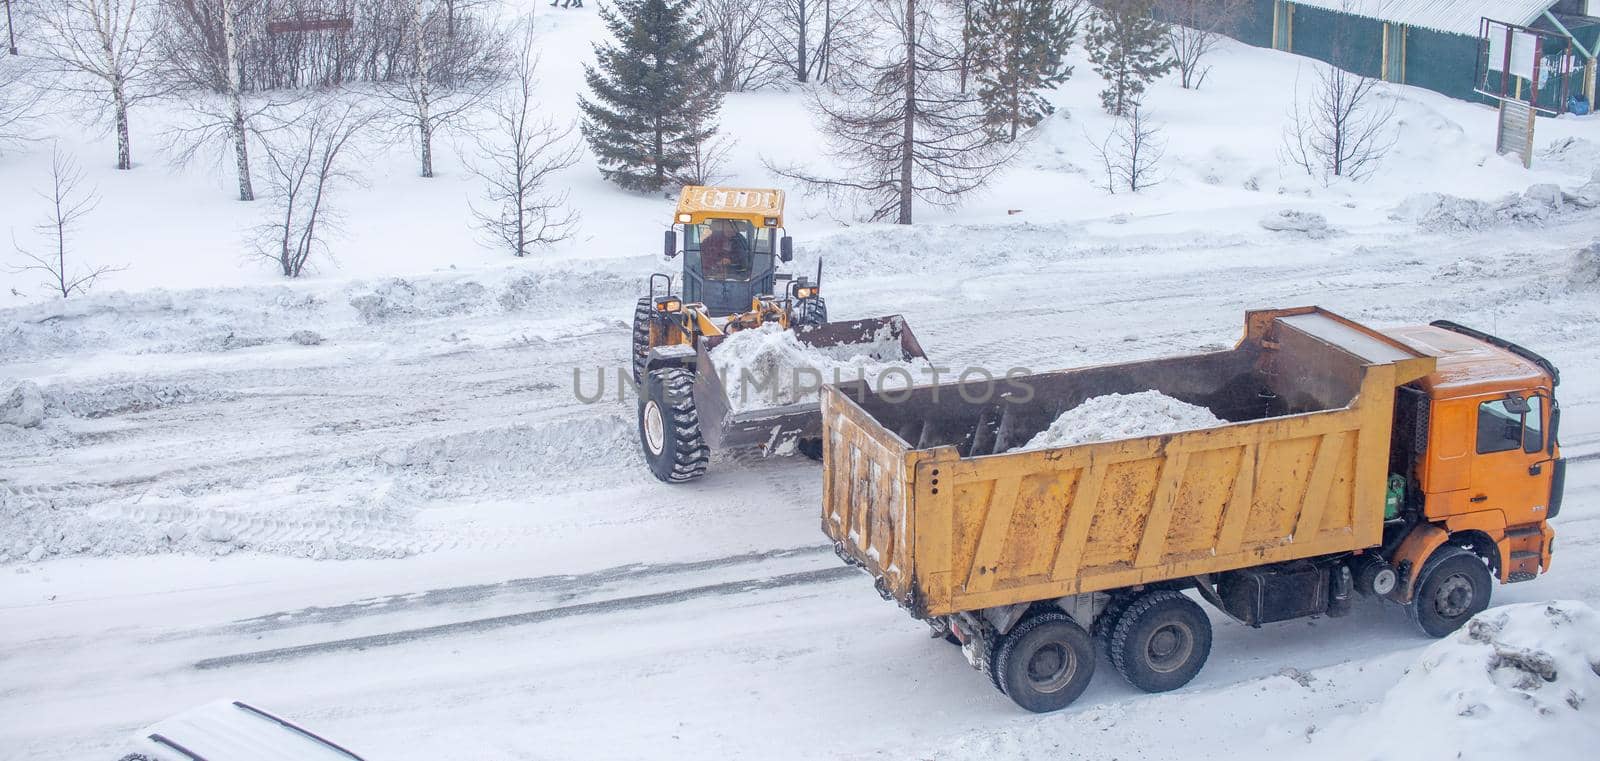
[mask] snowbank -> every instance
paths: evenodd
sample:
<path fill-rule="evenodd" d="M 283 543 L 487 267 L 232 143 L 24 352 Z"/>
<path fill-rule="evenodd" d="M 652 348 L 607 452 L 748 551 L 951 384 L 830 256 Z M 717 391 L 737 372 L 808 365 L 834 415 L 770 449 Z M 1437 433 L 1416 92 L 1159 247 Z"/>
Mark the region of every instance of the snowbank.
<path fill-rule="evenodd" d="M 1152 390 L 1130 394 L 1110 394 L 1090 398 L 1078 406 L 1064 412 L 1045 430 L 1036 435 L 1025 444 L 1007 451 L 1018 451 L 1062 447 L 1098 441 L 1134 438 L 1200 429 L 1225 424 L 1206 408 L 1189 404 Z"/>
<path fill-rule="evenodd" d="M 1430 232 L 1452 232 L 1478 230 L 1505 225 L 1540 225 L 1570 214 L 1600 206 L 1600 172 L 1571 193 L 1552 183 L 1534 184 L 1522 193 L 1508 194 L 1495 201 L 1475 200 L 1442 193 L 1422 193 L 1409 196 L 1391 212 L 1390 218 L 1397 221 L 1409 221 Z"/>
<path fill-rule="evenodd" d="M 1313 743 L 1326 757 L 1357 760 L 1394 758 L 1409 761 L 1500 761 L 1504 759 L 1576 760 L 1593 758 L 1600 743 L 1600 612 L 1579 600 L 1501 606 L 1478 615 L 1457 633 L 1430 646 L 1379 703 L 1312 736 Z"/>
<path fill-rule="evenodd" d="M 1330 226 L 1322 214 L 1285 209 L 1269 214 L 1258 221 L 1261 227 L 1270 231 L 1300 233 L 1311 239 L 1322 239 L 1337 233 Z"/>
<path fill-rule="evenodd" d="M 43 397 L 38 386 L 33 382 L 25 380 L 18 384 L 2 397 L 0 404 L 0 424 L 7 424 L 23 428 L 38 427 L 43 421 L 45 413 Z"/>
<path fill-rule="evenodd" d="M 825 347 L 810 346 L 800 342 L 794 332 L 785 330 L 776 324 L 767 325 L 734 333 L 711 351 L 711 358 L 727 389 L 732 411 L 762 409 L 818 400 L 820 387 L 827 384 L 863 380 L 874 390 L 903 389 L 928 376 L 932 366 L 925 360 L 903 361 L 900 339 L 887 324 L 866 342 Z"/>

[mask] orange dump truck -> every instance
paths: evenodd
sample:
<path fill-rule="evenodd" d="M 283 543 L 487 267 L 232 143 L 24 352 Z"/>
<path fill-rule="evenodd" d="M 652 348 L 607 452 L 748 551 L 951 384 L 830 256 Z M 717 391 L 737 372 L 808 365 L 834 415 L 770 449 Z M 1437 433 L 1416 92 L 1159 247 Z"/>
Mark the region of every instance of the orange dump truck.
<path fill-rule="evenodd" d="M 1556 439 L 1558 372 L 1548 361 L 1515 344 L 1448 322 L 1379 332 L 1315 307 L 1248 312 L 1244 339 L 1229 351 L 879 393 L 858 384 L 826 387 L 823 399 L 825 477 L 822 525 L 842 559 L 871 573 L 879 592 L 963 647 L 969 661 L 1018 704 L 1035 712 L 1062 708 L 1083 692 L 1095 666 L 1097 640 L 1121 675 L 1145 691 L 1171 690 L 1190 681 L 1208 658 L 1212 629 L 1195 596 L 1251 627 L 1312 615 L 1344 616 L 1356 593 L 1403 603 L 1426 634 L 1442 637 L 1488 605 L 1493 580 L 1519 583 L 1548 569 L 1564 469 Z M 1038 449 L 1018 449 L 1064 413 L 1097 396 L 1153 391 L 1208 410 L 1223 423 L 1197 430 Z"/>

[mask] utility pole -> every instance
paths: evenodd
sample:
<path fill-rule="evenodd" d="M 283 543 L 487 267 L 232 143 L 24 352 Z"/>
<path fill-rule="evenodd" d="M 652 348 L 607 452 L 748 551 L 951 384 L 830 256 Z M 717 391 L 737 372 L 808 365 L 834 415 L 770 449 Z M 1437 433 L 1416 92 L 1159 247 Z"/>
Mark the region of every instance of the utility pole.
<path fill-rule="evenodd" d="M 9 49 L 9 54 L 14 56 L 19 54 L 15 39 L 13 14 L 12 13 L 12 4 L 13 0 L 5 0 L 6 8 Z"/>

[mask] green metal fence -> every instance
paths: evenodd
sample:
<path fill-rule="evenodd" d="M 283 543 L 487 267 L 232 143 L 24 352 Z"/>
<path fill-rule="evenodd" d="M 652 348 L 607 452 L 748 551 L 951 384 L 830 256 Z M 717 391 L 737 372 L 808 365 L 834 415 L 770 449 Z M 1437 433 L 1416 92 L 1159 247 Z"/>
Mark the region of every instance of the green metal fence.
<path fill-rule="evenodd" d="M 1295 6 L 1292 20 L 1292 52 L 1336 65 L 1348 71 L 1373 78 L 1382 76 L 1383 23 L 1370 19 L 1342 14 L 1308 6 Z"/>

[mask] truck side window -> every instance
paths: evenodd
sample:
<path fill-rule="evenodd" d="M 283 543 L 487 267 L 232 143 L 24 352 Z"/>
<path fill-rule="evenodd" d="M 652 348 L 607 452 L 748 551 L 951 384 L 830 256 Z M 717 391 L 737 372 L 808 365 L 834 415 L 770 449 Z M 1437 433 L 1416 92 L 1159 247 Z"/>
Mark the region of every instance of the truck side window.
<path fill-rule="evenodd" d="M 1485 454 L 1513 450 L 1523 446 L 1523 427 L 1522 416 L 1508 411 L 1505 407 L 1504 400 L 1496 400 L 1480 403 L 1479 408 L 1477 426 L 1477 441 L 1476 450 L 1478 454 Z"/>
<path fill-rule="evenodd" d="M 1544 444 L 1542 426 L 1543 415 L 1542 408 L 1542 397 L 1536 396 L 1528 397 L 1529 409 L 1524 421 L 1525 425 L 1523 435 L 1523 448 L 1525 453 L 1536 453 L 1542 451 Z"/>

